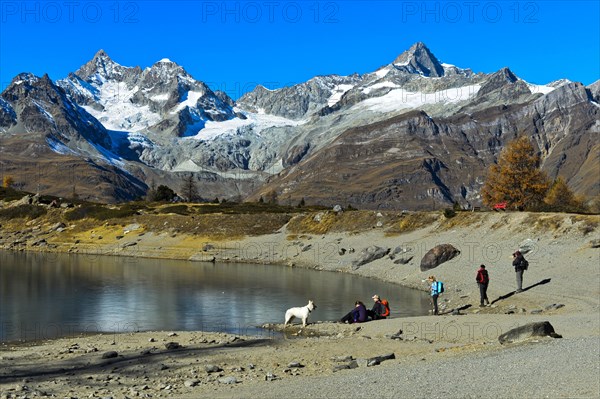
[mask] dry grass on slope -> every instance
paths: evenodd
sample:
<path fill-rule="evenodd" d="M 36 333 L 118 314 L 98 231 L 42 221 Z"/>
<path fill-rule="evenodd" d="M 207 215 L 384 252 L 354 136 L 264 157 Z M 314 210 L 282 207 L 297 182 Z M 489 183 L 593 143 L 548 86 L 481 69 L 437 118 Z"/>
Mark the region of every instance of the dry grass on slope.
<path fill-rule="evenodd" d="M 293 217 L 288 224 L 287 229 L 291 234 L 323 234 L 335 232 L 339 232 L 358 233 L 378 228 L 384 229 L 390 226 L 397 224 L 402 218 L 401 214 L 397 212 L 384 212 L 361 210 L 354 210 L 336 213 L 332 211 L 314 212 L 304 214 Z"/>
<path fill-rule="evenodd" d="M 415 212 L 417 213 L 401 214 L 399 216 L 399 220 L 394 223 L 391 227 L 386 230 L 386 235 L 391 236 L 406 233 L 427 227 L 438 221 L 441 217 L 439 213 L 431 212 Z"/>
<path fill-rule="evenodd" d="M 600 224 L 600 215 L 580 215 L 568 214 L 546 213 L 529 213 L 522 223 L 523 226 L 527 226 L 537 232 L 543 232 L 553 234 L 557 237 L 565 233 L 577 232 L 585 236 L 597 230 Z"/>
<path fill-rule="evenodd" d="M 419 212 L 413 213 L 370 211 L 362 210 L 364 211 L 347 211 L 338 213 L 330 211 L 320 212 L 314 212 L 296 216 L 291 219 L 287 227 L 288 232 L 292 234 L 323 234 L 337 232 L 358 233 L 375 229 L 381 229 L 385 231 L 386 235 L 392 236 L 412 231 L 429 226 L 437 221 L 440 217 L 440 213 L 430 212 Z"/>
<path fill-rule="evenodd" d="M 146 215 L 136 218 L 136 222 L 142 224 L 146 230 L 158 232 L 167 230 L 177 233 L 182 233 L 217 238 L 238 238 L 244 236 L 255 236 L 275 233 L 285 225 L 290 218 L 290 215 L 284 214 L 262 214 L 258 215 L 244 214 L 236 215 L 214 214 L 206 215 L 192 215 L 188 216 L 174 215 Z"/>
<path fill-rule="evenodd" d="M 477 228 L 483 226 L 487 221 L 491 215 L 490 213 L 476 212 L 457 212 L 455 217 L 449 218 L 441 217 L 440 222 L 439 228 L 442 230 L 450 230 L 456 228 L 466 227 Z"/>

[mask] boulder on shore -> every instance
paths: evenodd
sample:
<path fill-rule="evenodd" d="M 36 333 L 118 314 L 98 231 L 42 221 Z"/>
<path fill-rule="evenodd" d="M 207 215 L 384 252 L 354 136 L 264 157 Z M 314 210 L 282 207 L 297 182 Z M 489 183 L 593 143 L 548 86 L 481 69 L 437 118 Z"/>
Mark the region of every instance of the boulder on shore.
<path fill-rule="evenodd" d="M 535 337 L 544 337 L 549 336 L 555 338 L 562 338 L 562 336 L 556 333 L 549 321 L 545 321 L 541 322 L 536 322 L 527 324 L 510 330 L 505 333 L 500 335 L 498 339 L 501 344 L 510 343 L 524 340 Z"/>
<path fill-rule="evenodd" d="M 441 264 L 447 262 L 455 257 L 460 254 L 460 250 L 449 244 L 442 244 L 436 246 L 428 251 L 422 259 L 420 266 L 420 270 L 423 271 L 429 270 L 435 268 Z"/>

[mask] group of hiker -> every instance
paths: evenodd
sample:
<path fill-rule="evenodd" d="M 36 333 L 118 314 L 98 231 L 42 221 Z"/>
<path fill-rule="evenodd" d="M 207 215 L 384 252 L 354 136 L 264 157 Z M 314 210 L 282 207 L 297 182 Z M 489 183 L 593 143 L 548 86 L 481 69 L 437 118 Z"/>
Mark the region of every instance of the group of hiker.
<path fill-rule="evenodd" d="M 481 264 L 476 274 L 476 281 L 478 285 L 480 294 L 480 307 L 490 306 L 490 302 L 487 296 L 487 290 L 490 280 L 489 275 L 484 264 Z M 523 291 L 522 285 L 523 281 L 523 272 L 528 269 L 528 262 L 520 251 L 513 252 L 513 259 L 512 266 L 515 268 L 517 288 L 515 293 L 519 293 Z M 429 289 L 431 297 L 431 302 L 433 306 L 433 315 L 439 315 L 438 304 L 438 296 L 444 291 L 444 287 L 442 281 L 437 281 L 435 276 L 431 275 L 427 280 L 430 285 Z"/>
<path fill-rule="evenodd" d="M 356 301 L 353 309 L 339 320 L 343 323 L 360 323 L 372 320 L 386 319 L 390 314 L 389 302 L 385 299 L 381 299 L 377 294 L 372 296 L 374 303 L 371 309 L 367 309 L 365 305 L 362 301 Z"/>
<path fill-rule="evenodd" d="M 339 320 L 344 323 L 360 323 L 372 320 L 386 319 L 390 314 L 390 309 L 388 301 L 379 297 L 379 295 L 373 295 L 372 299 L 374 302 L 372 309 L 367 309 L 365 305 L 362 301 L 356 301 L 354 308 Z M 481 264 L 476 274 L 476 281 L 479 287 L 480 299 L 480 307 L 490 306 L 490 302 L 487 296 L 487 289 L 489 284 L 490 278 L 485 265 Z M 438 281 L 434 275 L 430 275 L 426 281 L 428 282 L 431 302 L 433 308 L 431 312 L 435 315 L 439 315 L 438 302 L 439 295 L 444 292 L 444 285 L 442 281 Z M 513 260 L 512 265 L 515 269 L 517 288 L 515 293 L 522 292 L 523 274 L 528 267 L 528 262 L 520 251 L 513 252 Z"/>

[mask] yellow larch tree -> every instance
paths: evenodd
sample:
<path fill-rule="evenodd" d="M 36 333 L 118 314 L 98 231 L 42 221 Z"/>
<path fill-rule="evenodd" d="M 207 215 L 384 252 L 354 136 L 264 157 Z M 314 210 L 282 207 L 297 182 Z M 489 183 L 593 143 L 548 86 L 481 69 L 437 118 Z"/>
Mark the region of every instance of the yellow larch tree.
<path fill-rule="evenodd" d="M 521 210 L 534 209 L 542 203 L 548 190 L 549 182 L 545 173 L 539 169 L 540 158 L 536 153 L 529 139 L 524 135 L 508 143 L 499 156 L 497 164 L 490 165 L 487 177 L 481 192 L 484 205 L 492 206 L 497 203 L 506 202 L 508 209 L 516 209 Z"/>

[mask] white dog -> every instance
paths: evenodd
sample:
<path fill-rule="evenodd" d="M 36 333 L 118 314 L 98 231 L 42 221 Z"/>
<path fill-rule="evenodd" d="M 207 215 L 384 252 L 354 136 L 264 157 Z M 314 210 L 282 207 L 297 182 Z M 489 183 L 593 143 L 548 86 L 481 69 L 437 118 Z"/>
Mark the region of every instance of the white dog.
<path fill-rule="evenodd" d="M 287 310 L 285 314 L 285 318 L 284 327 L 295 318 L 302 319 L 302 326 L 305 327 L 310 313 L 317 307 L 312 300 L 309 300 L 307 305 L 302 307 L 294 307 Z"/>

